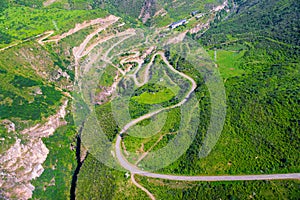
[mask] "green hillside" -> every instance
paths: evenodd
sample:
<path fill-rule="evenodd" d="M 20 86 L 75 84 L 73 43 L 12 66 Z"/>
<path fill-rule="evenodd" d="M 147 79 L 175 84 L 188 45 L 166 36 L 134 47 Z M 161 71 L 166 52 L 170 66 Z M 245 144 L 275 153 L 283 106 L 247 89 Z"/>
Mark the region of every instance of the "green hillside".
<path fill-rule="evenodd" d="M 193 78 L 197 84 L 195 95 L 199 101 L 199 123 L 194 141 L 183 155 L 172 164 L 155 172 L 164 174 L 181 175 L 240 175 L 300 173 L 299 149 L 300 139 L 300 75 L 300 4 L 293 0 L 227 0 L 227 6 L 221 11 L 212 11 L 215 7 L 224 4 L 222 0 L 58 0 L 47 6 L 43 6 L 44 0 L 0 0 L 0 162 L 4 153 L 20 138 L 25 147 L 29 136 L 19 134 L 23 129 L 47 122 L 47 118 L 56 114 L 64 99 L 69 99 L 65 120 L 67 124 L 58 128 L 52 136 L 41 139 L 50 151 L 43 165 L 44 171 L 41 175 L 30 182 L 35 188 L 32 199 L 148 199 L 148 195 L 133 183 L 129 173 L 108 167 L 100 161 L 82 144 L 81 135 L 85 125 L 84 121 L 78 126 L 73 118 L 72 99 L 86 95 L 94 102 L 89 102 L 108 141 L 114 146 L 118 135 L 123 128 L 118 123 L 111 99 L 120 97 L 111 92 L 115 88 L 125 93 L 131 86 L 135 90 L 128 99 L 129 115 L 132 119 L 136 119 L 160 107 L 167 108 L 189 98 L 185 96 L 187 90 L 191 87 L 190 83 L 168 68 L 163 61 L 163 55 L 154 60 L 149 69 L 149 82 L 138 85 L 132 78 L 138 66 L 135 54 L 147 52 L 148 44 L 154 41 L 161 43 L 198 25 L 209 25 L 197 34 L 187 33 L 187 37 L 203 47 L 205 55 L 199 66 L 193 66 L 184 58 L 171 51 L 165 51 L 165 57 L 175 69 Z M 135 180 L 158 199 L 299 199 L 300 182 L 296 180 L 281 180 L 209 182 L 166 181 L 136 175 Z M 181 130 L 180 122 L 183 118 L 181 107 L 176 107 L 162 112 L 165 116 L 155 115 L 136 124 L 138 131 L 130 129 L 126 132 L 121 134 L 123 154 L 129 153 L 125 158 L 142 168 L 144 161 L 135 162 L 148 150 L 155 151 L 166 146 Z M 208 62 L 217 67 L 223 80 L 226 92 L 226 118 L 222 133 L 216 145 L 208 156 L 202 158 L 200 154 L 201 147 L 206 136 L 212 110 L 209 90 L 205 83 L 207 77 L 203 77 L 194 67 L 204 67 Z M 95 49 L 80 59 L 76 58 L 74 47 L 78 47 L 89 35 L 102 25 L 98 24 L 81 30 L 57 42 L 50 42 L 43 45 L 37 41 L 46 31 L 54 31 L 53 36 L 67 32 L 77 24 L 94 19 L 106 17 L 111 14 L 121 18 L 117 23 L 97 33 L 87 44 L 100 43 Z M 133 28 L 145 30 L 145 40 L 151 41 L 131 47 L 138 40 L 138 34 L 125 41 L 124 45 L 117 46 L 117 41 L 124 38 L 116 36 L 126 30 L 131 32 Z M 147 77 L 143 76 L 152 55 L 162 49 L 157 48 L 144 57 L 136 78 L 138 82 Z M 182 19 L 188 19 L 189 23 L 170 31 L 165 26 Z M 137 138 L 129 133 L 151 131 L 157 132 L 151 138 Z M 76 90 L 77 82 L 83 85 L 89 83 L 82 93 Z M 192 10 L 204 15 L 198 20 L 191 15 Z M 0 188 L 0 198 L 5 199 L 8 190 Z M 15 131 L 8 132 L 10 122 L 15 125 Z M 82 74 L 87 75 L 87 80 L 75 79 Z M 181 49 L 191 50 L 190 46 L 180 45 Z M 106 56 L 101 56 L 109 48 L 113 50 Z M 124 64 L 119 61 L 125 58 L 131 61 Z M 1 178 L 6 172 L 0 167 Z M 95 82 L 95 91 L 89 90 Z M 162 122 L 150 126 L 155 120 Z M 111 151 L 111 156 L 116 158 L 115 152 Z M 100 78 L 91 76 L 102 74 Z M 110 36 L 117 37 L 110 40 Z"/>
<path fill-rule="evenodd" d="M 25 146 L 29 136 L 20 134 L 23 129 L 32 127 L 38 123 L 42 124 L 46 122 L 49 117 L 56 114 L 62 102 L 65 98 L 63 92 L 70 92 L 69 88 L 73 85 L 74 77 L 73 57 L 65 55 L 71 52 L 74 45 L 72 42 L 58 44 L 47 44 L 43 46 L 38 43 L 37 39 L 46 31 L 54 30 L 56 34 L 60 34 L 74 28 L 76 23 L 81 23 L 88 20 L 105 17 L 108 13 L 99 9 L 94 11 L 82 10 L 68 10 L 56 7 L 52 8 L 44 8 L 42 5 L 43 1 L 1 1 L 0 4 L 0 138 L 0 152 L 2 156 L 19 138 Z M 46 170 L 41 178 L 34 185 L 50 184 L 54 173 L 58 181 L 57 188 L 49 189 L 44 196 L 43 186 L 36 189 L 36 195 L 40 198 L 52 196 L 56 194 L 58 198 L 64 198 L 69 196 L 73 171 L 76 166 L 76 158 L 72 149 L 70 149 L 70 145 L 77 136 L 77 131 L 71 125 L 62 127 L 49 139 L 45 139 L 45 143 L 50 152 L 48 159 L 44 166 Z M 72 39 L 79 42 L 82 41 L 87 33 L 83 31 L 80 31 L 73 35 Z M 8 122 L 14 125 L 15 131 L 8 132 Z M 53 171 L 53 165 L 58 159 L 63 162 L 58 162 L 59 167 Z M 0 190 L 0 198 L 4 195 L 2 187 Z M 62 72 L 66 73 L 68 77 L 62 76 Z M 11 48 L 4 49 L 6 46 Z"/>
<path fill-rule="evenodd" d="M 252 40 L 256 39 L 257 37 L 272 38 L 272 39 L 288 46 L 300 46 L 299 40 L 300 34 L 299 16 L 300 6 L 297 1 L 289 0 L 269 0 L 259 1 L 253 0 L 255 1 L 240 1 L 239 6 L 234 15 L 228 19 L 211 27 L 210 29 L 201 39 L 205 45 L 215 45 L 221 43 L 230 41 L 228 36 L 232 36 L 232 40 L 236 39 L 238 40 L 246 38 Z"/>
<path fill-rule="evenodd" d="M 75 26 L 75 24 L 80 23 L 84 21 L 102 17 L 106 16 L 107 14 L 105 11 L 99 10 L 90 11 L 86 10 L 66 10 L 58 8 L 49 8 L 34 9 L 29 7 L 19 6 L 11 6 L 0 13 L 0 47 L 5 47 L 12 43 L 20 42 L 28 38 L 44 33 L 45 31 L 54 30 L 56 34 L 60 34 L 67 31 Z"/>
<path fill-rule="evenodd" d="M 300 115 L 298 100 L 300 96 L 299 73 L 300 68 L 299 33 L 298 29 L 300 21 L 297 17 L 299 5 L 292 1 L 250 1 L 242 3 L 234 14 L 226 20 L 215 24 L 200 38 L 196 36 L 201 44 L 205 46 L 212 58 L 216 60 L 221 74 L 224 79 L 227 95 L 227 117 L 221 137 L 216 146 L 209 156 L 203 159 L 199 159 L 198 148 L 206 131 L 200 129 L 198 138 L 183 157 L 162 171 L 166 173 L 205 174 L 237 174 L 254 173 L 299 172 L 299 157 L 297 153 L 299 138 L 299 131 L 298 119 Z"/>

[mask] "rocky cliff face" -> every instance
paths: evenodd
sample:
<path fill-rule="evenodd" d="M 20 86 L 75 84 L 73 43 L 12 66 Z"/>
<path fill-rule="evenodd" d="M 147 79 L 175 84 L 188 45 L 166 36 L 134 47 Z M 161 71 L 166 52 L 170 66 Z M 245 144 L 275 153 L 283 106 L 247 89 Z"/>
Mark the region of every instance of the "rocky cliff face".
<path fill-rule="evenodd" d="M 43 137 L 48 137 L 53 134 L 56 129 L 66 123 L 63 119 L 66 114 L 65 108 L 66 109 L 68 101 L 66 100 L 56 115 L 52 116 L 48 119 L 47 123 L 40 125 L 39 124 L 32 128 L 23 131 L 22 133 L 24 137 L 22 140 L 17 137 L 16 142 L 10 149 L 0 156 L 0 197 L 3 196 L 3 198 L 22 199 L 28 199 L 32 197 L 32 191 L 36 188 L 29 182 L 38 177 L 43 173 L 44 169 L 42 165 L 45 161 L 49 152 L 42 140 Z"/>
<path fill-rule="evenodd" d="M 36 178 L 40 176 L 44 170 L 42 164 L 46 159 L 49 152 L 48 150 L 40 138 L 32 138 L 23 145 L 21 139 L 17 139 L 17 141 L 0 159 L 1 166 L 0 167 L 0 186 L 4 191 L 4 195 L 8 197 L 15 197 L 19 199 L 29 199 L 32 195 L 32 191 L 34 190 L 34 186 L 30 182 L 31 180 Z"/>
<path fill-rule="evenodd" d="M 145 0 L 145 1 L 142 8 L 141 12 L 139 16 L 139 18 L 141 18 L 143 23 L 146 23 L 148 19 L 149 19 L 155 14 L 156 6 L 156 0 Z"/>

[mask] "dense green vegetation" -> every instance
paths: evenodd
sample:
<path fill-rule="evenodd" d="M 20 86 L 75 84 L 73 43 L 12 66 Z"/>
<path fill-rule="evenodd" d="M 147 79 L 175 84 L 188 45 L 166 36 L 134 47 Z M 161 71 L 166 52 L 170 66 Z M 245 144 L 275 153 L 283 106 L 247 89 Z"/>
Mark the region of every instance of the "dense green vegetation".
<path fill-rule="evenodd" d="M 33 181 L 35 188 L 33 195 L 33 199 L 68 199 L 70 196 L 70 189 L 71 185 L 72 175 L 76 167 L 76 157 L 75 153 L 76 141 L 75 139 L 77 132 L 72 120 L 72 116 L 69 114 L 66 118 L 69 124 L 65 126 L 58 128 L 53 135 L 48 138 L 43 139 L 43 141 L 49 150 L 49 154 L 43 166 L 45 170 L 40 177 Z"/>
<path fill-rule="evenodd" d="M 106 134 L 110 141 L 113 141 L 118 133 L 119 131 L 119 129 L 115 120 L 113 114 L 111 110 L 111 103 L 107 103 L 100 106 L 96 105 L 95 110 L 98 120 L 100 126 L 105 134 Z"/>
<path fill-rule="evenodd" d="M 198 85 L 196 92 L 200 105 L 200 122 L 195 140 L 185 154 L 177 161 L 159 172 L 163 173 L 192 175 L 199 174 L 260 174 L 300 172 L 299 150 L 300 88 L 300 42 L 299 2 L 289 0 L 255 0 L 251 1 L 237 0 L 239 8 L 224 21 L 225 11 L 219 13 L 211 24 L 211 28 L 200 37 L 194 36 L 207 50 L 211 58 L 215 60 L 225 84 L 227 97 L 227 117 L 221 137 L 209 156 L 199 159 L 199 151 L 206 133 L 211 111 L 209 94 L 203 78 L 188 61 L 173 52 L 165 54 L 176 69 L 194 78 Z M 61 101 L 62 95 L 55 87 L 66 88 L 74 79 L 74 71 L 72 67 L 72 47 L 77 46 L 94 29 L 90 27 L 62 40 L 59 44 L 38 45 L 33 39 L 10 49 L 0 52 L 0 120 L 8 119 L 16 123 L 17 131 L 41 121 L 55 113 Z M 54 30 L 56 34 L 63 33 L 83 21 L 106 16 L 108 12 L 121 16 L 132 23 L 132 27 L 139 26 L 140 22 L 136 19 L 140 14 L 144 1 L 122 0 L 60 0 L 46 8 L 42 7 L 43 0 L 0 0 L 0 48 L 23 41 L 49 30 Z M 175 182 L 137 177 L 137 180 L 159 199 L 299 199 L 299 181 L 255 181 L 200 183 Z M 45 170 L 42 176 L 32 182 L 35 188 L 32 199 L 69 199 L 73 173 L 76 167 L 75 139 L 78 134 L 70 115 L 67 115 L 68 125 L 58 128 L 52 137 L 42 139 L 50 152 L 44 165 Z M 88 153 L 79 174 L 76 189 L 76 199 L 147 199 L 146 194 L 135 186 L 122 172 L 109 168 Z M 146 84 L 134 92 L 129 104 L 131 117 L 136 118 L 147 113 L 156 105 L 166 107 L 178 103 L 190 86 L 188 82 L 173 74 L 158 56 L 155 60 L 155 69 L 151 69 L 152 83 Z M 202 13 L 223 2 L 210 0 L 200 1 L 189 0 L 185 1 L 162 0 L 154 1 L 150 11 L 151 15 L 162 8 L 167 12 L 164 16 L 160 14 L 147 22 L 147 25 L 165 26 L 174 21 L 189 17 L 191 11 L 198 10 Z M 128 135 L 123 136 L 128 151 L 142 153 L 156 145 L 153 150 L 163 148 L 178 133 L 181 116 L 180 108 L 168 110 L 166 120 L 161 130 L 152 138 L 141 139 Z M 94 106 L 100 126 L 112 143 L 120 130 L 111 111 L 111 103 Z M 8 133 L 4 125 L 0 124 L 0 154 L 8 149 L 15 141 L 15 137 L 22 138 L 18 133 Z M 113 66 L 107 66 L 98 84 L 107 87 L 112 85 L 117 71 Z M 62 77 L 54 80 L 58 67 L 70 75 L 70 82 L 62 81 Z M 145 127 L 157 118 L 153 117 L 137 124 Z M 178 32 L 193 26 L 192 22 L 185 27 L 177 28 Z M 146 60 L 145 65 L 150 59 L 150 55 Z"/>
<path fill-rule="evenodd" d="M 5 96 L 5 100 L 3 97 L 2 101 L 10 101 L 0 106 L 1 110 L 0 115 L 2 119 L 8 119 L 19 118 L 22 120 L 41 120 L 46 117 L 55 112 L 55 108 L 57 104 L 61 98 L 61 93 L 57 91 L 52 87 L 40 86 L 43 95 L 35 96 L 33 102 L 31 102 L 20 96 L 18 96 L 14 93 L 8 91 L 4 88 L 1 88 L 1 94 Z"/>
<path fill-rule="evenodd" d="M 109 65 L 109 66 L 106 67 L 102 75 L 99 80 L 99 85 L 106 87 L 111 86 L 114 82 L 114 78 L 116 77 L 117 71 L 116 73 L 116 68 L 113 68 L 115 67 Z"/>
<path fill-rule="evenodd" d="M 136 92 L 133 97 L 131 98 L 141 104 L 158 104 L 167 101 L 171 99 L 175 96 L 173 92 L 169 89 L 160 85 L 150 85 L 147 87 L 142 87 L 144 88 L 140 90 L 145 92 L 141 92 L 143 93 L 139 95 Z M 144 90 L 148 89 L 145 91 Z"/>
<path fill-rule="evenodd" d="M 137 18 L 139 15 L 143 5 L 144 1 L 142 0 L 112 0 L 108 2 L 103 6 L 106 6 L 107 9 L 111 9 L 112 11 L 116 11 L 121 13 L 125 15 L 134 16 L 132 17 Z"/>
<path fill-rule="evenodd" d="M 285 35 L 291 39 L 280 40 L 281 31 L 268 34 L 271 29 L 260 22 L 247 26 L 248 30 L 252 30 L 254 34 L 248 34 L 244 28 L 245 24 L 237 23 L 239 20 L 247 18 L 259 21 L 262 5 L 268 10 L 279 3 L 266 5 L 267 0 L 254 5 L 249 2 L 242 4 L 240 9 L 245 9 L 242 16 L 239 12 L 205 33 L 200 40 L 210 51 L 210 55 L 214 59 L 214 47 L 217 52 L 217 62 L 222 76 L 226 78 L 225 83 L 227 98 L 227 119 L 221 137 L 210 155 L 204 159 L 199 159 L 198 151 L 206 131 L 208 121 L 207 117 L 201 120 L 204 124 L 200 125 L 198 135 L 188 151 L 177 161 L 162 171 L 166 173 L 191 174 L 225 174 L 274 173 L 299 172 L 299 157 L 297 152 L 299 140 L 299 116 L 300 116 L 298 99 L 300 98 L 299 71 L 299 48 L 292 39 L 299 37 L 292 33 Z M 180 70 L 186 68 L 185 63 L 176 63 Z M 286 27 L 296 28 L 295 24 L 287 22 Z M 283 17 L 287 21 L 286 9 L 282 9 Z M 251 6 L 249 13 L 243 6 Z M 290 14 L 295 14 L 294 8 L 290 10 Z M 279 26 L 275 22 L 273 26 Z M 207 116 L 208 112 L 204 110 Z"/>
<path fill-rule="evenodd" d="M 142 177 L 138 177 L 144 187 L 151 191 L 157 199 L 187 199 L 204 199 L 202 200 L 211 199 L 287 199 L 294 200 L 298 199 L 299 193 L 300 181 L 254 181 L 224 182 L 204 182 L 200 183 L 192 182 L 186 182 L 164 181 Z"/>
<path fill-rule="evenodd" d="M 10 3 L 13 5 L 17 5 L 26 6 L 34 8 L 38 7 L 42 7 L 44 0 L 12 0 Z"/>
<path fill-rule="evenodd" d="M 104 11 L 99 9 L 90 11 L 86 10 L 66 10 L 58 8 L 46 8 L 34 9 L 29 7 L 19 6 L 11 6 L 6 9 L 0 13 L 0 30 L 6 30 L 0 32 L 1 39 L 0 42 L 0 47 L 4 47 L 8 44 L 14 41 L 21 41 L 28 38 L 44 33 L 45 31 L 54 30 L 56 34 L 62 33 L 74 27 L 76 23 L 82 23 L 83 21 L 103 17 L 108 14 Z"/>
<path fill-rule="evenodd" d="M 201 40 L 202 40 L 204 44 L 213 45 L 228 41 L 227 34 L 233 35 L 239 39 L 247 37 L 253 40 L 254 39 L 259 36 L 267 37 L 291 45 L 299 45 L 299 39 L 300 35 L 299 30 L 299 17 L 298 15 L 300 7 L 298 2 L 291 0 L 268 0 L 260 1 L 256 0 L 254 1 L 239 1 L 239 6 L 237 12 L 228 19 L 211 27 L 209 31 L 205 33 Z"/>
<path fill-rule="evenodd" d="M 295 172 L 299 171 L 299 157 L 297 153 L 297 146 L 299 142 L 299 129 L 297 117 L 299 119 L 299 105 L 296 103 L 299 98 L 299 67 L 274 66 L 264 72 L 259 72 L 227 80 L 226 85 L 228 97 L 228 106 L 226 123 L 221 136 L 215 148 L 207 158 L 200 159 L 197 150 L 201 144 L 201 138 L 197 137 L 194 143 L 183 157 L 171 166 L 163 170 L 168 173 L 205 174 L 237 174 L 287 172 Z"/>
<path fill-rule="evenodd" d="M 82 166 L 78 177 L 76 191 L 76 199 L 112 199 L 117 185 L 116 179 L 121 176 L 122 177 L 121 173 L 113 170 L 107 167 L 95 158 L 89 153 Z M 113 118 L 113 114 L 111 110 L 111 103 L 106 103 L 108 104 L 100 105 L 95 107 L 97 116 L 102 130 L 107 136 L 111 140 L 113 140 L 118 132 L 118 128 Z"/>
<path fill-rule="evenodd" d="M 58 105 L 60 105 L 61 93 L 53 88 L 55 87 L 47 84 L 42 78 L 38 76 L 34 70 L 29 67 L 23 67 L 28 64 L 23 60 L 19 58 L 19 61 L 13 58 L 17 55 L 10 56 L 14 54 L 20 50 L 15 48 L 13 50 L 2 53 L 0 57 L 0 98 L 1 106 L 0 113 L 1 119 L 9 119 L 14 121 L 17 118 L 21 120 L 30 120 L 34 121 L 41 120 L 47 117 L 55 112 Z M 17 125 L 17 129 L 22 128 Z M 15 50 L 15 53 L 12 51 Z"/>
<path fill-rule="evenodd" d="M 78 178 L 78 184 L 76 192 L 76 199 L 82 200 L 91 199 L 103 199 L 108 200 L 113 199 L 117 200 L 136 199 L 148 199 L 147 195 L 133 184 L 130 180 L 130 178 L 126 178 L 125 173 L 120 171 L 109 168 L 100 162 L 91 155 L 89 154 L 83 165 Z"/>
<path fill-rule="evenodd" d="M 78 178 L 76 194 L 76 199 L 82 200 L 89 199 L 112 199 L 116 186 L 116 178 L 113 173 L 111 169 L 107 167 L 97 160 L 90 155 L 86 159 L 81 170 Z"/>
<path fill-rule="evenodd" d="M 4 0 L 0 2 L 0 12 L 1 12 L 7 8 L 8 8 L 9 4 L 8 0 Z"/>
<path fill-rule="evenodd" d="M 46 80 L 40 77 L 35 70 L 30 67 L 28 61 L 17 55 L 25 50 L 28 46 L 21 46 L 21 47 L 8 50 L 4 52 L 0 55 L 0 98 L 1 106 L 0 113 L 1 119 L 8 119 L 15 122 L 16 119 L 34 121 L 40 121 L 43 119 L 56 112 L 56 109 L 60 103 L 60 100 L 62 96 L 60 92 L 55 89 L 53 85 L 47 84 Z M 21 130 L 20 124 L 17 124 L 16 128 Z M 34 59 L 30 62 L 34 64 Z"/>
<path fill-rule="evenodd" d="M 300 110 L 298 101 L 299 97 L 299 48 L 295 38 L 299 38 L 298 33 L 290 31 L 298 29 L 295 23 L 296 16 L 290 23 L 286 21 L 296 14 L 297 5 L 289 4 L 292 1 L 277 1 L 273 4 L 268 1 L 250 1 L 240 2 L 240 8 L 236 13 L 223 22 L 215 22 L 212 29 L 206 32 L 199 41 L 206 46 L 212 58 L 214 58 L 214 47 L 217 52 L 216 60 L 222 76 L 226 79 L 225 84 L 227 95 L 227 116 L 225 125 L 220 139 L 210 155 L 203 159 L 199 159 L 199 148 L 206 133 L 206 129 L 209 121 L 210 105 L 208 91 L 201 76 L 194 71 L 187 61 L 172 54 L 168 56 L 174 66 L 179 70 L 193 77 L 198 83 L 196 94 L 200 101 L 200 114 L 201 118 L 197 136 L 188 151 L 177 161 L 160 172 L 178 174 L 253 174 L 299 172 L 299 158 L 298 154 L 299 134 L 299 124 Z M 299 181 L 252 181 L 205 183 L 192 183 L 170 182 L 139 177 L 140 182 L 159 199 L 246 199 L 250 198 L 267 199 L 298 199 Z M 141 143 L 145 143 L 144 150 L 152 146 L 158 138 L 157 136 L 150 140 L 134 139 L 127 135 L 124 139 L 134 153 Z M 169 136 L 164 138 L 158 147 L 163 147 L 169 140 Z M 283 19 L 277 24 L 275 15 Z M 128 199 L 139 198 L 136 196 L 132 196 Z M 150 122 L 144 121 L 145 126 Z M 293 6 L 290 10 L 288 5 Z"/>
<path fill-rule="evenodd" d="M 76 199 L 117 199 L 115 200 L 124 199 L 130 199 L 133 197 L 137 196 L 143 199 L 147 198 L 146 194 L 134 186 L 130 181 L 125 175 L 125 172 L 118 171 L 113 169 L 106 166 L 95 158 L 92 154 L 89 153 L 82 166 L 78 177 L 76 191 Z M 118 128 L 113 118 L 110 102 L 106 104 L 97 106 L 96 109 L 96 113 L 99 120 L 100 125 L 103 131 L 108 137 L 110 140 L 114 140 L 118 132 Z"/>

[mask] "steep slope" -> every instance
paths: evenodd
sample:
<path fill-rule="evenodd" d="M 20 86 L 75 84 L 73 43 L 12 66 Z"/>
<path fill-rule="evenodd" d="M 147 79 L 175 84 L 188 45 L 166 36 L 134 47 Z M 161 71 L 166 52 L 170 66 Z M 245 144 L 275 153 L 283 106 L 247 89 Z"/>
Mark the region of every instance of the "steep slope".
<path fill-rule="evenodd" d="M 76 44 L 72 41 L 81 41 L 94 27 L 82 25 L 85 30 L 81 31 L 80 23 L 105 16 L 106 12 L 102 10 L 91 11 L 83 10 L 72 11 L 59 8 L 44 8 L 35 5 L 44 1 L 5 1 L 1 3 L 0 24 L 0 98 L 0 174 L 0 197 L 5 197 L 21 199 L 31 198 L 34 188 L 41 183 L 43 184 L 36 192 L 44 191 L 50 186 L 50 196 L 56 192 L 66 197 L 69 193 L 73 169 L 76 163 L 73 142 L 77 133 L 71 124 L 72 120 L 68 117 L 68 124 L 63 119 L 69 109 L 67 102 L 68 94 L 72 89 L 74 78 L 74 60 L 71 55 L 72 49 Z M 44 36 L 49 34 L 44 32 L 49 30 L 53 34 L 61 34 L 76 26 L 76 31 L 70 32 L 71 38 L 63 38 L 63 43 L 58 41 L 45 44 L 37 41 Z M 33 185 L 32 180 L 37 178 L 43 174 L 38 182 Z M 56 177 L 51 177 L 51 173 L 55 173 Z M 39 198 L 44 194 L 38 192 Z M 58 166 L 57 170 L 54 166 Z M 62 128 L 56 131 L 60 127 Z"/>
<path fill-rule="evenodd" d="M 293 1 L 266 1 L 240 1 L 238 11 L 223 21 L 215 20 L 210 29 L 202 35 L 196 37 L 204 45 L 208 52 L 215 61 L 224 79 L 227 95 L 227 119 L 220 140 L 210 155 L 200 160 L 198 153 L 198 148 L 201 144 L 202 138 L 206 131 L 204 127 L 191 147 L 183 157 L 167 168 L 162 171 L 166 173 L 184 173 L 189 174 L 193 173 L 218 174 L 222 173 L 231 174 L 257 173 L 259 174 L 279 172 L 299 172 L 299 166 L 299 120 L 300 112 L 298 100 L 300 96 L 299 76 L 300 64 L 299 30 L 299 13 L 299 6 Z"/>
<path fill-rule="evenodd" d="M 55 114 L 63 102 L 64 91 L 70 91 L 75 77 L 74 61 L 72 50 L 99 27 L 87 27 L 55 43 L 38 43 L 37 39 L 42 37 L 45 31 L 53 30 L 53 36 L 65 33 L 77 23 L 105 16 L 108 11 L 131 21 L 131 25 L 120 23 L 114 27 L 120 33 L 129 26 L 140 24 L 139 19 L 151 26 L 165 26 L 172 22 L 185 18 L 193 11 L 204 13 L 217 8 L 225 1 L 217 0 L 193 1 L 164 0 L 58 0 L 46 8 L 42 8 L 42 0 L 18 1 L 1 0 L 0 5 L 0 48 L 11 47 L 0 51 L 0 164 L 4 163 L 0 168 L 0 199 L 14 194 L 18 199 L 32 196 L 33 184 L 36 188 L 33 193 L 33 199 L 66 199 L 75 194 L 78 199 L 142 199 L 146 198 L 145 194 L 136 188 L 123 172 L 111 169 L 105 166 L 89 154 L 78 176 L 76 191 L 70 191 L 72 174 L 76 166 L 75 148 L 81 145 L 76 142 L 77 129 L 69 113 L 70 109 L 65 107 L 64 115 Z M 299 124 L 300 112 L 299 101 L 300 97 L 299 78 L 300 65 L 299 38 L 299 5 L 293 0 L 257 0 L 249 1 L 237 0 L 238 6 L 235 13 L 224 19 L 222 15 L 217 15 L 209 30 L 202 35 L 194 35 L 205 47 L 218 66 L 223 77 L 227 91 L 228 105 L 228 115 L 221 139 L 211 154 L 206 159 L 199 159 L 199 148 L 205 135 L 210 112 L 208 95 L 202 83 L 198 88 L 197 95 L 201 96 L 201 124 L 195 141 L 184 155 L 177 161 L 162 171 L 162 173 L 179 174 L 252 174 L 299 172 Z M 199 191 L 205 193 L 207 199 L 222 198 L 252 198 L 259 187 L 264 192 L 257 194 L 259 198 L 274 198 L 283 195 L 296 199 L 299 182 L 256 182 L 203 184 L 173 183 L 170 188 L 161 180 L 138 178 L 138 182 L 143 183 L 159 199 L 199 198 Z M 118 131 L 109 103 L 95 107 L 99 119 L 113 141 Z M 53 122 L 53 127 L 39 125 L 35 133 L 44 132 L 54 134 L 49 138 L 40 139 L 44 136 L 20 131 L 48 121 Z M 192 76 L 199 76 L 190 72 L 188 63 L 176 57 L 170 57 L 172 64 L 179 69 L 185 69 Z M 87 44 L 96 44 L 116 31 L 112 28 L 101 32 Z M 109 83 L 115 80 L 116 71 L 103 75 L 101 81 Z M 81 62 L 83 69 L 91 56 Z M 60 126 L 64 125 L 54 133 L 52 129 Z M 109 44 L 113 50 L 116 40 Z M 31 183 L 31 178 L 42 176 Z M 236 191 L 250 193 L 240 195 Z M 61 119 L 67 113 L 66 121 Z"/>
<path fill-rule="evenodd" d="M 235 14 L 231 18 L 212 27 L 202 38 L 203 44 L 217 44 L 223 42 L 228 41 L 227 34 L 231 35 L 234 37 L 242 38 L 247 37 L 251 38 L 261 36 L 267 37 L 292 45 L 300 45 L 299 39 L 300 35 L 300 18 L 299 14 L 300 10 L 300 6 L 297 1 L 289 0 L 267 0 L 261 1 L 256 0 L 252 1 L 241 1 Z"/>
<path fill-rule="evenodd" d="M 140 19 L 144 23 L 148 22 L 148 25 L 151 21 L 152 26 L 163 23 L 163 24 L 167 24 L 184 18 L 194 11 L 205 12 L 210 12 L 208 11 L 222 4 L 229 1 L 221 0 L 209 0 L 201 1 L 187 0 L 183 1 L 163 0 L 106 0 L 108 1 L 100 0 L 92 0 L 88 1 L 76 0 L 71 1 L 61 0 L 56 1 L 52 6 L 63 7 L 68 7 L 71 9 L 93 9 L 102 8 L 115 15 L 120 16 L 131 21 L 133 24 L 137 24 L 136 19 Z"/>

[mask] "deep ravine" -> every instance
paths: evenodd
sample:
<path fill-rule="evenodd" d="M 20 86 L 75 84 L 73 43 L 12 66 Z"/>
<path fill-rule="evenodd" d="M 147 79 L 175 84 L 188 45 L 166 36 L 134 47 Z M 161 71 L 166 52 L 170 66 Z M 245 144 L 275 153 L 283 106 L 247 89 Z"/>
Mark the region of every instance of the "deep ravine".
<path fill-rule="evenodd" d="M 71 187 L 70 192 L 70 198 L 71 200 L 75 200 L 76 198 L 76 187 L 77 183 L 78 175 L 83 164 L 88 154 L 87 153 L 82 161 L 81 158 L 81 140 L 80 135 L 77 136 L 76 149 L 76 154 L 77 166 L 72 177 Z"/>

